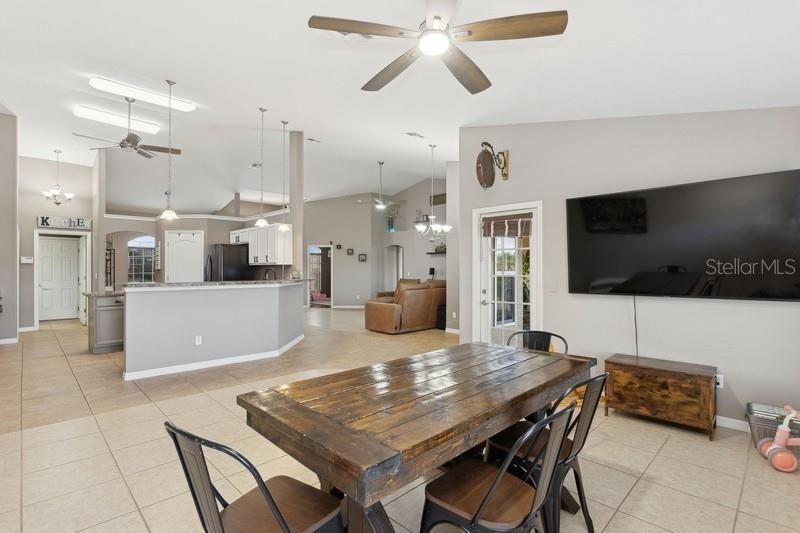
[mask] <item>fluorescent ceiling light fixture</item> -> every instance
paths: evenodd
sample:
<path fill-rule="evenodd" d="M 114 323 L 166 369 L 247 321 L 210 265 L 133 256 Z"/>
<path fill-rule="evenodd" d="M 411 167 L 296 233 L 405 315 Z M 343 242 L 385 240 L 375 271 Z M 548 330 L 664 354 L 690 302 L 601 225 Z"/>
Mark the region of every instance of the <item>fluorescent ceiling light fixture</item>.
<path fill-rule="evenodd" d="M 83 105 L 79 105 L 74 108 L 74 115 L 83 118 L 117 126 L 124 128 L 128 127 L 128 116 L 96 109 Z M 155 134 L 159 132 L 160 126 L 156 124 L 132 118 L 130 122 L 131 129 L 140 132 L 148 134 Z"/>
<path fill-rule="evenodd" d="M 164 107 L 170 107 L 170 100 L 168 95 L 163 94 L 136 87 L 123 83 L 100 77 L 92 77 L 89 82 L 90 86 L 98 90 L 126 97 Z M 189 101 L 172 98 L 172 109 L 186 112 L 190 112 L 197 109 L 197 105 Z"/>

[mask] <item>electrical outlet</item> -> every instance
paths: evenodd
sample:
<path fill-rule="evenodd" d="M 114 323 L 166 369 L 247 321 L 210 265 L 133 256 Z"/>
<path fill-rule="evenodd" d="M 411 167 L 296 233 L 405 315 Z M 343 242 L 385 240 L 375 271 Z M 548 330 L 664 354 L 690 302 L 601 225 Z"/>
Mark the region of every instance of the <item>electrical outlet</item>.
<path fill-rule="evenodd" d="M 198 335 L 195 338 L 195 344 L 197 345 L 201 345 L 202 343 L 202 336 Z"/>
<path fill-rule="evenodd" d="M 457 317 L 455 310 L 453 313 L 452 311 L 452 318 L 454 319 L 458 318 Z"/>
<path fill-rule="evenodd" d="M 715 384 L 717 389 L 723 389 L 724 387 L 724 376 L 721 374 L 717 374 L 715 378 Z"/>

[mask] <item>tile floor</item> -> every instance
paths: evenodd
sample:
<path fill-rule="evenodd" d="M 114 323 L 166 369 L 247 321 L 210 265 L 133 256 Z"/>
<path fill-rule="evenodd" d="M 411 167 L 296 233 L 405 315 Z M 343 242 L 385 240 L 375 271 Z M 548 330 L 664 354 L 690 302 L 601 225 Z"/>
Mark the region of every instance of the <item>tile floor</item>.
<path fill-rule="evenodd" d="M 121 354 L 95 355 L 86 353 L 86 330 L 74 321 L 43 323 L 41 331 L 23 334 L 19 345 L 0 346 L 0 532 L 184 532 L 201 531 L 174 449 L 161 424 L 167 419 L 238 449 L 252 460 L 265 477 L 286 473 L 314 485 L 319 482 L 312 473 L 247 427 L 234 399 L 238 394 L 271 385 L 435 349 L 456 343 L 456 337 L 436 330 L 392 337 L 363 330 L 363 312 L 312 308 L 306 314 L 306 339 L 281 358 L 127 383 L 121 380 Z M 711 444 L 700 434 L 613 414 L 608 418 L 598 415 L 581 463 L 597 532 L 800 532 L 797 510 L 800 476 L 776 474 L 752 449 L 746 434 L 718 429 L 717 440 Z M 425 485 L 421 479 L 386 499 L 386 509 L 399 533 L 418 530 Z M 248 473 L 227 458 L 210 453 L 210 472 L 222 494 L 232 500 L 255 485 Z M 581 516 L 564 515 L 562 531 L 585 531 Z"/>

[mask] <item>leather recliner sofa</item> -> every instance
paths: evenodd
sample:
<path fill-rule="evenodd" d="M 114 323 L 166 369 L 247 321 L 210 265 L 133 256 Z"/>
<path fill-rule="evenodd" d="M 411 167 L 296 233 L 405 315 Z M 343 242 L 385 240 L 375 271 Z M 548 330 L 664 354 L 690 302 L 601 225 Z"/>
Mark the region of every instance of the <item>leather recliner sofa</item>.
<path fill-rule="evenodd" d="M 433 280 L 423 283 L 412 283 L 400 282 L 393 297 L 381 296 L 366 303 L 365 316 L 366 328 L 373 331 L 391 334 L 396 334 L 435 328 L 438 307 L 446 303 L 446 282 L 442 280 Z"/>

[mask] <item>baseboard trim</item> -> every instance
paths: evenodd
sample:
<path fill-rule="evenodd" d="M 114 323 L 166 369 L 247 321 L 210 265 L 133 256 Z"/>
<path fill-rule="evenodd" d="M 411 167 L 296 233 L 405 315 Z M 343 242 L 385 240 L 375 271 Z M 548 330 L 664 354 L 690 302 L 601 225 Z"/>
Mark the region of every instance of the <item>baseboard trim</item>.
<path fill-rule="evenodd" d="M 28 326 L 24 327 L 20 327 L 18 330 L 20 332 L 34 332 L 39 330 L 39 328 L 35 326 Z"/>
<path fill-rule="evenodd" d="M 277 357 L 284 353 L 296 345 L 304 339 L 304 335 L 302 334 L 279 349 L 265 352 L 217 359 L 193 363 L 189 363 L 139 371 L 129 372 L 123 372 L 123 377 L 124 381 L 130 381 L 190 371 L 210 368 L 232 364 L 259 360 Z"/>
<path fill-rule="evenodd" d="M 716 421 L 717 427 L 720 427 L 748 433 L 750 432 L 749 426 L 747 422 L 743 420 L 720 416 L 716 416 Z"/>
<path fill-rule="evenodd" d="M 455 328 L 446 328 L 445 331 L 446 333 L 458 335 L 460 334 L 460 330 Z"/>
<path fill-rule="evenodd" d="M 334 305 L 330 308 L 337 309 L 364 309 L 364 305 Z"/>
<path fill-rule="evenodd" d="M 13 337 L 15 338 L 10 338 L 0 339 L 0 345 L 13 344 L 19 343 L 18 342 L 18 337 Z"/>

